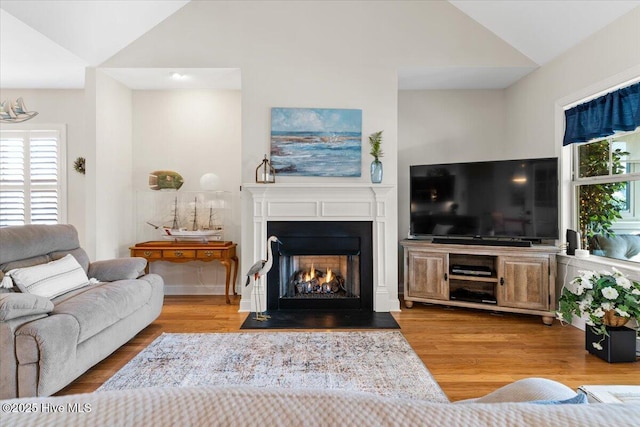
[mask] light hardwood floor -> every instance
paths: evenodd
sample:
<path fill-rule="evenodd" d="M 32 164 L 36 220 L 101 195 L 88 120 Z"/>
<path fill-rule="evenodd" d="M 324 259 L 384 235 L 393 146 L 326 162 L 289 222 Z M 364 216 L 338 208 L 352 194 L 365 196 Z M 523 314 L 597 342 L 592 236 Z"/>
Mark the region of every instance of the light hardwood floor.
<path fill-rule="evenodd" d="M 508 314 L 494 314 L 490 312 L 415 304 L 413 308 L 393 314 L 400 325 L 403 334 L 431 372 L 451 401 L 484 395 L 515 380 L 533 376 L 550 378 L 561 382 L 574 389 L 583 384 L 640 384 L 640 362 L 610 364 L 584 351 L 584 332 L 569 326 L 563 327 L 556 320 L 551 328 L 543 325 L 539 317 Z M 225 304 L 224 296 L 166 296 L 161 316 L 133 339 L 57 394 L 92 392 L 163 332 L 237 332 L 248 313 L 238 313 L 239 296 L 232 299 L 232 305 Z"/>

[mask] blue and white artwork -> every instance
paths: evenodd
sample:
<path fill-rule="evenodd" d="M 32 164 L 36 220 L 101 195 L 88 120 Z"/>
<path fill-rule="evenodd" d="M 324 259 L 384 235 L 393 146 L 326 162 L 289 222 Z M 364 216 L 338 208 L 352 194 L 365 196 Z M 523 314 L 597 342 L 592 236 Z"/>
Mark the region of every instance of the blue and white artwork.
<path fill-rule="evenodd" d="M 352 109 L 285 108 L 272 108 L 271 117 L 271 163 L 276 171 L 276 175 L 342 177 L 361 177 L 362 110 Z"/>

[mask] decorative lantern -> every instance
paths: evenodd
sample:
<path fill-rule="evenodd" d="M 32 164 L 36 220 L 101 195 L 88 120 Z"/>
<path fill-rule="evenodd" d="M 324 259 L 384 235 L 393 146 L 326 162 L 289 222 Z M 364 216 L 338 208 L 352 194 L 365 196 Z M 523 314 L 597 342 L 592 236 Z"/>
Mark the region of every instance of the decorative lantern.
<path fill-rule="evenodd" d="M 264 158 L 262 162 L 256 169 L 256 183 L 261 183 L 266 184 L 271 183 L 275 183 L 275 170 L 271 165 L 265 153 Z"/>

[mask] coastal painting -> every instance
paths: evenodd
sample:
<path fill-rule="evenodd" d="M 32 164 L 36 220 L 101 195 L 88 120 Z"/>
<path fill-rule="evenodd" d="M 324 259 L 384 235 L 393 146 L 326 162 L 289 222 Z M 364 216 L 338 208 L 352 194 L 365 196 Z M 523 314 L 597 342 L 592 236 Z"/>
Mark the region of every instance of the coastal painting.
<path fill-rule="evenodd" d="M 278 175 L 340 177 L 361 177 L 362 110 L 354 109 L 285 108 L 271 108 L 271 163 Z"/>

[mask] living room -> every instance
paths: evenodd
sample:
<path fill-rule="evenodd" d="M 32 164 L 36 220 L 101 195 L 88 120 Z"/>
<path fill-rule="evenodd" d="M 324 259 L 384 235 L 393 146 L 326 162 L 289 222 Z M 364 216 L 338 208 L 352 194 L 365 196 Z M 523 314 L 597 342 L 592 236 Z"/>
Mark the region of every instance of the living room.
<path fill-rule="evenodd" d="M 574 228 L 567 166 L 570 162 L 570 148 L 562 148 L 565 107 L 635 80 L 640 76 L 639 28 L 640 8 L 636 6 L 551 59 L 533 60 L 449 2 L 218 2 L 192 1 L 181 4 L 163 20 L 99 63 L 84 61 L 82 87 L 26 86 L 4 87 L 6 73 L 3 68 L 0 100 L 21 98 L 38 114 L 28 125 L 66 124 L 67 203 L 65 221 L 77 227 L 81 244 L 92 261 L 129 256 L 129 247 L 140 240 L 136 201 L 138 193 L 148 190 L 148 174 L 155 170 L 174 170 L 185 178 L 181 191 L 198 191 L 202 174 L 215 173 L 220 179 L 219 188 L 231 194 L 231 214 L 225 228 L 225 239 L 238 243 L 241 277 L 263 252 L 255 244 L 251 197 L 240 187 L 255 183 L 255 169 L 269 151 L 272 107 L 343 108 L 362 110 L 362 175 L 358 178 L 276 177 L 276 184 L 300 184 L 314 188 L 326 185 L 370 185 L 365 135 L 384 129 L 383 185 L 389 188 L 386 218 L 385 257 L 389 260 L 379 280 L 387 285 L 387 309 L 399 316 L 402 328 L 417 338 L 420 327 L 411 326 L 411 316 L 448 316 L 444 308 L 415 307 L 413 312 L 401 306 L 403 283 L 401 240 L 407 237 L 409 226 L 409 165 L 420 164 L 551 157 L 560 157 L 562 174 L 558 245 L 564 242 L 565 229 Z M 186 311 L 191 303 L 179 295 L 193 295 L 205 302 L 201 313 L 231 319 L 222 329 L 248 315 L 251 287 L 243 287 L 244 278 L 234 285 L 240 294 L 229 307 L 221 300 L 206 298 L 223 294 L 224 268 L 212 263 L 198 268 L 188 264 L 155 263 L 150 269 L 164 278 L 166 296 L 176 295 Z M 587 366 L 578 382 L 600 369 L 609 373 L 618 385 L 638 383 L 633 365 Z M 167 76 L 175 72 L 191 77 L 214 75 L 228 79 L 216 88 L 189 87 L 189 78 L 154 86 L 154 76 Z M 71 38 L 66 48 L 77 56 L 92 37 L 40 29 L 59 45 Z M 13 20 L 31 22 L 29 7 L 2 1 L 3 28 L 11 28 Z M 477 324 L 496 329 L 496 321 L 472 311 L 455 311 L 447 324 Z M 576 342 L 583 338 L 582 331 L 565 328 L 560 336 L 558 324 L 540 334 Z M 471 84 L 477 76 L 506 76 L 500 87 Z M 515 328 L 543 328 L 540 322 L 505 315 Z M 611 262 L 592 258 L 579 260 L 580 268 L 599 269 Z M 640 269 L 632 263 L 615 264 L 635 279 L 640 279 Z M 459 398 L 482 394 L 497 383 L 488 378 L 488 385 L 455 396 Z M 86 158 L 86 174 L 77 173 L 70 167 L 78 157 Z M 187 323 L 172 324 L 171 328 L 189 332 Z M 158 332 L 156 324 L 138 343 Z M 411 83 L 412 75 L 428 78 Z M 573 349 L 585 358 L 583 347 Z M 557 278 L 566 274 L 560 265 Z M 424 80 L 433 86 L 418 86 Z M 569 267 L 569 278 L 577 273 Z"/>

